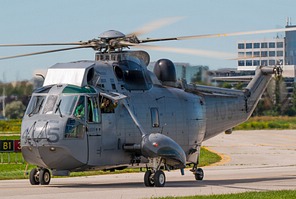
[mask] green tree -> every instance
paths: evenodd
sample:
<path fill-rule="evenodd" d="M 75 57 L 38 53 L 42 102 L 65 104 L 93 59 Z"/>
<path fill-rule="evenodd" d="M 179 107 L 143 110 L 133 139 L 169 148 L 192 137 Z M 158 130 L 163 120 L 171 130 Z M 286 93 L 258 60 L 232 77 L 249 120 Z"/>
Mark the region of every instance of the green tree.
<path fill-rule="evenodd" d="M 231 84 L 227 82 L 223 82 L 222 86 L 220 87 L 225 88 L 229 88 L 229 89 L 233 88 L 232 84 Z"/>
<path fill-rule="evenodd" d="M 296 83 L 294 83 L 293 88 L 293 94 L 291 96 L 291 102 L 290 107 L 286 110 L 285 114 L 289 116 L 295 116 L 296 114 Z"/>
<path fill-rule="evenodd" d="M 7 118 L 12 119 L 18 119 L 23 117 L 24 113 L 26 107 L 23 105 L 21 101 L 14 101 L 6 105 L 6 114 Z"/>

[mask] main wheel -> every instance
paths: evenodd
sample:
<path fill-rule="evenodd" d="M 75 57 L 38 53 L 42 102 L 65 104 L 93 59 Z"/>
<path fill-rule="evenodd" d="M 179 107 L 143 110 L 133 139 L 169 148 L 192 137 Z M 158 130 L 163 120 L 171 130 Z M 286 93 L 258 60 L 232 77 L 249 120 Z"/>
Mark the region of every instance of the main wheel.
<path fill-rule="evenodd" d="M 155 187 L 163 187 L 165 184 L 166 180 L 164 172 L 162 170 L 158 170 L 158 172 L 157 170 L 154 176 L 154 179 Z"/>
<path fill-rule="evenodd" d="M 195 179 L 198 180 L 203 180 L 204 176 L 204 172 L 203 169 L 199 168 L 195 171 L 197 172 L 193 175 L 195 175 Z"/>
<path fill-rule="evenodd" d="M 144 178 L 144 182 L 145 186 L 149 187 L 153 187 L 154 185 L 154 181 L 151 177 L 152 173 L 151 170 L 147 170 L 145 173 Z"/>
<path fill-rule="evenodd" d="M 35 168 L 31 170 L 30 173 L 29 178 L 31 185 L 38 185 L 40 184 L 39 177 L 39 172 L 37 168 Z"/>
<path fill-rule="evenodd" d="M 51 179 L 51 175 L 48 169 L 41 169 L 39 173 L 39 180 L 41 185 L 47 185 L 49 184 Z"/>

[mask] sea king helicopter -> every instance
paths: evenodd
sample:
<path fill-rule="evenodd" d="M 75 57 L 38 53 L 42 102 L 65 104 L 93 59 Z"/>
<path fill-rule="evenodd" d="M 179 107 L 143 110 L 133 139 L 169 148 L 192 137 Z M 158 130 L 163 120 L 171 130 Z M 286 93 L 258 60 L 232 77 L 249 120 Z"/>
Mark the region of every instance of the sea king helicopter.
<path fill-rule="evenodd" d="M 184 80 L 177 80 L 175 68 L 173 62 L 167 59 L 160 59 L 155 64 L 153 72 L 147 69 L 150 59 L 148 53 L 142 50 L 125 50 L 129 48 L 135 48 L 181 52 L 198 53 L 193 50 L 171 48 L 160 46 L 145 45 L 145 43 L 175 40 L 195 39 L 213 37 L 264 33 L 284 31 L 296 31 L 294 28 L 220 34 L 185 36 L 180 37 L 139 39 L 140 34 L 150 31 L 148 27 L 143 31 L 139 31 L 126 35 L 118 31 L 112 30 L 104 32 L 96 39 L 83 42 L 30 44 L 0 44 L 1 47 L 73 45 L 70 47 L 0 58 L 5 59 L 84 48 L 92 48 L 96 51 L 95 60 L 89 61 L 84 60 L 67 63 L 58 63 L 49 68 L 42 87 L 37 89 L 33 92 L 23 118 L 21 130 L 21 149 L 25 162 L 38 166 L 29 173 L 29 180 L 32 185 L 49 185 L 52 175 L 59 176 L 67 176 L 70 172 L 92 170 L 92 169 L 105 170 L 123 169 L 131 166 L 147 167 L 144 176 L 144 184 L 148 187 L 164 187 L 166 180 L 164 170 L 180 169 L 183 175 L 186 165 L 192 165 L 191 170 L 197 180 L 202 180 L 204 176 L 203 170 L 198 168 L 200 151 L 202 142 L 211 138 L 222 132 L 230 132 L 233 127 L 247 120 L 251 115 L 273 75 L 281 75 L 281 67 L 273 67 L 261 66 L 257 68 L 254 77 L 244 90 L 237 90 L 198 85 L 187 84 Z"/>

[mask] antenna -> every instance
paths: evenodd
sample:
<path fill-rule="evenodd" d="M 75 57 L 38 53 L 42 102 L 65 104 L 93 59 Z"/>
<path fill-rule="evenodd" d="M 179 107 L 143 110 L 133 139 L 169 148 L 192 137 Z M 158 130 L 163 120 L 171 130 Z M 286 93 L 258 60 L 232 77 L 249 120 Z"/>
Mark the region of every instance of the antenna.
<path fill-rule="evenodd" d="M 286 26 L 291 26 L 292 25 L 291 18 L 292 17 L 287 17 L 286 20 Z"/>
<path fill-rule="evenodd" d="M 5 107 L 5 87 L 3 87 L 2 100 L 2 106 L 3 110 L 2 114 L 5 119 L 6 114 Z"/>

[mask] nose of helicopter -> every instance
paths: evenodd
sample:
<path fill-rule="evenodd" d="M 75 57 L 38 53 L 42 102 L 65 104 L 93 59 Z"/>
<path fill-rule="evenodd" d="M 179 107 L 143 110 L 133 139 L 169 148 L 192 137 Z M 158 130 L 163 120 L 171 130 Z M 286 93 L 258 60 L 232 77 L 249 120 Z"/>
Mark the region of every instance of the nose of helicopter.
<path fill-rule="evenodd" d="M 64 130 L 67 122 L 67 118 L 59 118 L 59 120 L 51 119 L 41 120 L 30 118 L 23 120 L 21 138 L 21 148 L 23 156 L 26 162 L 43 168 L 58 169 L 65 169 L 70 170 L 82 166 L 84 163 L 76 159 L 71 151 L 69 143 L 64 138 Z"/>

